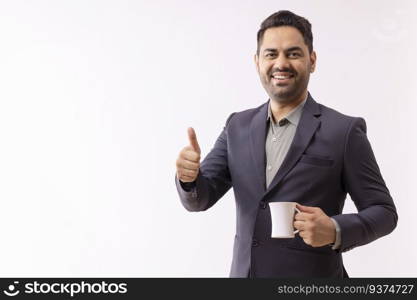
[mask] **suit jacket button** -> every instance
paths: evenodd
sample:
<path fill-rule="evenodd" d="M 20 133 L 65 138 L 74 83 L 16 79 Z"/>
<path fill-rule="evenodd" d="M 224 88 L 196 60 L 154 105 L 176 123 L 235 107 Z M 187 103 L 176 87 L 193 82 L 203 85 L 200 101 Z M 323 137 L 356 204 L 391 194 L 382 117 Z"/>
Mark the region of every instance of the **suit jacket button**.
<path fill-rule="evenodd" d="M 257 240 L 255 239 L 253 239 L 252 244 L 253 247 L 257 247 L 259 244 Z"/>

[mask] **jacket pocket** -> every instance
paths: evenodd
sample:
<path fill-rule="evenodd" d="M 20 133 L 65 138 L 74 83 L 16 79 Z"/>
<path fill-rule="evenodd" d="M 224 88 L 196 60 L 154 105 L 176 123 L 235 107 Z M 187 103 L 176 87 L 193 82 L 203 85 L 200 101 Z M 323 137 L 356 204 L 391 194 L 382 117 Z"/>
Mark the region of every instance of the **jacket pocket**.
<path fill-rule="evenodd" d="M 335 160 L 331 159 L 315 156 L 308 154 L 303 154 L 301 157 L 300 162 L 303 163 L 314 165 L 318 166 L 329 167 L 333 165 L 334 161 Z"/>
<path fill-rule="evenodd" d="M 289 243 L 284 247 L 295 250 L 304 251 L 317 254 L 320 255 L 334 255 L 339 254 L 334 250 L 330 248 L 332 247 L 328 245 L 319 247 L 313 247 L 305 243 L 298 233 L 294 238 L 289 241 Z"/>

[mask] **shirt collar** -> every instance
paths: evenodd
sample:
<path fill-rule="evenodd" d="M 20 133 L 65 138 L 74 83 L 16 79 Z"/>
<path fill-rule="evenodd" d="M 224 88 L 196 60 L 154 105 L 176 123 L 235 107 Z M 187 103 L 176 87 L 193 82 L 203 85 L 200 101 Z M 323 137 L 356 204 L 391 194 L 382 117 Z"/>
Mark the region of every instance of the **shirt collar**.
<path fill-rule="evenodd" d="M 302 111 L 308 97 L 307 93 L 307 97 L 298 105 L 294 108 L 285 116 L 279 121 L 286 119 L 291 123 L 297 126 L 301 117 Z M 279 122 L 275 122 L 273 116 L 272 118 L 272 113 L 270 105 L 271 99 L 268 104 L 268 110 L 267 121 L 271 120 L 273 124 L 277 124 Z"/>

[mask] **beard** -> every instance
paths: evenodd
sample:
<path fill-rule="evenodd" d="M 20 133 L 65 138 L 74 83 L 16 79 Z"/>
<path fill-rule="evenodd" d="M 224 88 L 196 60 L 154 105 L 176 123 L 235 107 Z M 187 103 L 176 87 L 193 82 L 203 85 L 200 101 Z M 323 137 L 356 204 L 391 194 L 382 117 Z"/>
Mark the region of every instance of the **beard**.
<path fill-rule="evenodd" d="M 273 100 L 279 103 L 290 103 L 298 100 L 307 88 L 309 81 L 310 74 L 307 72 L 304 76 L 297 73 L 293 72 L 294 76 L 289 84 L 284 84 L 274 83 L 272 78 L 269 76 L 265 82 L 263 82 L 264 87 L 268 94 L 271 100 Z"/>

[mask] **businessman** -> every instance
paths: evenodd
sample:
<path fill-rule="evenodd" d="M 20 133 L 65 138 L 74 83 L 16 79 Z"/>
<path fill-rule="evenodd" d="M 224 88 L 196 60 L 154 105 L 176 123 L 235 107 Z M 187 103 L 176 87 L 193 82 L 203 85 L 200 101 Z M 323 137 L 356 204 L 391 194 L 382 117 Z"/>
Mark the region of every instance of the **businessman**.
<path fill-rule="evenodd" d="M 176 185 L 182 204 L 188 211 L 202 211 L 212 207 L 232 186 L 235 196 L 237 220 L 230 277 L 349 277 L 343 265 L 342 253 L 375 240 L 392 232 L 396 226 L 398 218 L 395 206 L 381 174 L 366 134 L 366 125 L 364 119 L 345 115 L 315 101 L 308 91 L 309 76 L 316 69 L 316 54 L 313 48 L 313 39 L 310 21 L 289 11 L 280 11 L 271 15 L 262 23 L 257 35 L 257 49 L 254 60 L 262 84 L 269 97 L 267 102 L 256 108 L 231 114 L 213 148 L 200 164 L 200 149 L 195 132 L 192 128 L 188 129 L 189 145 L 182 149 L 176 162 Z M 268 202 L 296 202 L 300 212 L 295 215 L 294 226 L 300 232 L 293 238 L 283 239 L 271 238 L 271 218 Z M 357 209 L 357 213 L 341 214 L 348 192 Z"/>

